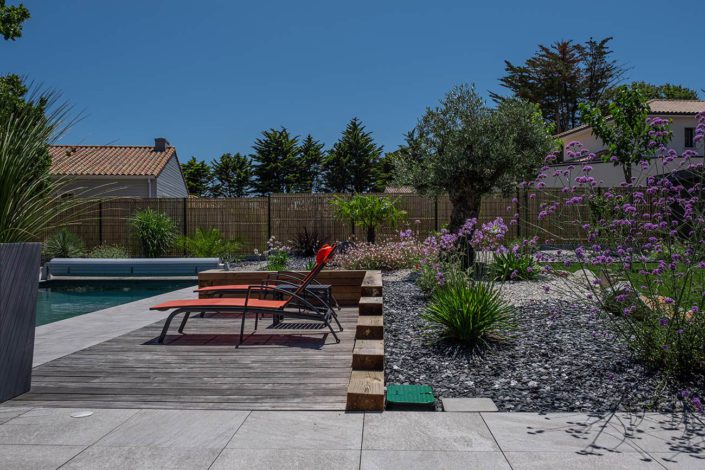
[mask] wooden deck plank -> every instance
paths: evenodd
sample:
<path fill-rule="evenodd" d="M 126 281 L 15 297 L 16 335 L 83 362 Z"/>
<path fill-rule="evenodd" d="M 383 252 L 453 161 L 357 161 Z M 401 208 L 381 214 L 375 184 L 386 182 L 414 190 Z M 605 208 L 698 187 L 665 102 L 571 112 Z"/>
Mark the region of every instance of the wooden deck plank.
<path fill-rule="evenodd" d="M 248 319 L 246 325 L 247 337 L 241 348 L 235 348 L 240 322 L 235 318 L 193 317 L 188 323 L 183 336 L 177 333 L 179 318 L 174 320 L 165 344 L 157 344 L 156 339 L 161 331 L 163 320 L 127 334 L 46 363 L 34 369 L 32 389 L 12 402 L 28 406 L 207 409 L 344 410 L 352 363 L 352 355 L 358 315 L 357 307 L 340 310 L 339 317 L 345 331 L 338 333 L 341 343 L 335 343 L 329 331 L 301 325 L 297 328 L 277 329 L 268 328 L 268 319 L 261 320 L 260 329 L 253 334 L 254 319 Z"/>

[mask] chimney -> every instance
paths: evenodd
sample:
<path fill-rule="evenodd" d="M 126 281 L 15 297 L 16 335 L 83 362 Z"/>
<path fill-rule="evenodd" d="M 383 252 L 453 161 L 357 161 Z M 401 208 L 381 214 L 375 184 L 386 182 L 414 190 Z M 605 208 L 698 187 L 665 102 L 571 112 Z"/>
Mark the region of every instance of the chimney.
<path fill-rule="evenodd" d="M 155 141 L 154 150 L 158 152 L 162 152 L 166 150 L 167 147 L 170 147 L 170 144 L 167 139 L 162 137 L 157 137 L 159 138 L 155 138 Z"/>

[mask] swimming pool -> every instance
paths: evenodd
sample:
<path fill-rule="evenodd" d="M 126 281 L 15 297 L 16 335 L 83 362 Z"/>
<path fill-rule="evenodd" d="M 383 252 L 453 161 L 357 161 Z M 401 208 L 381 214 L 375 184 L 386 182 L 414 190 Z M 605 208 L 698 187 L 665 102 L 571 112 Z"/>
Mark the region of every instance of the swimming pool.
<path fill-rule="evenodd" d="M 38 326 L 95 311 L 150 297 L 195 285 L 195 281 L 181 280 L 51 280 L 40 283 L 37 301 L 37 310 L 36 325 Z"/>

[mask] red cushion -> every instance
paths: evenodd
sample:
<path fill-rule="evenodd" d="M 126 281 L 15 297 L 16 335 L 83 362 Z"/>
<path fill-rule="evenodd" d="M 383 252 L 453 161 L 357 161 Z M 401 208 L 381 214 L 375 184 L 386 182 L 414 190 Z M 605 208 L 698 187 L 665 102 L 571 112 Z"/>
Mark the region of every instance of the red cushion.
<path fill-rule="evenodd" d="M 199 288 L 194 291 L 196 292 L 207 292 L 227 290 L 240 291 L 247 291 L 250 285 L 246 284 L 240 285 L 219 285 L 204 287 Z"/>
<path fill-rule="evenodd" d="M 319 264 L 323 264 L 327 262 L 334 248 L 327 244 L 325 244 L 318 252 L 316 256 L 316 263 Z"/>
<path fill-rule="evenodd" d="M 167 310 L 180 308 L 184 308 L 197 310 L 200 308 L 207 311 L 217 311 L 219 307 L 244 308 L 246 299 L 244 298 L 216 298 L 212 299 L 189 299 L 169 301 L 150 307 L 150 310 Z M 289 302 L 286 300 L 268 300 L 256 299 L 250 298 L 246 306 L 253 308 L 260 308 L 279 309 L 284 307 Z"/>

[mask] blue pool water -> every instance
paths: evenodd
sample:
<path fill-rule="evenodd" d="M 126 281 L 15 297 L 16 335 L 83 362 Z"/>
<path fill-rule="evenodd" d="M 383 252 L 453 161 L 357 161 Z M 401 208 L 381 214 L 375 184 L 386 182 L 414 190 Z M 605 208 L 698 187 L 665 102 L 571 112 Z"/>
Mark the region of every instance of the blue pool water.
<path fill-rule="evenodd" d="M 40 283 L 37 304 L 37 315 L 36 322 L 37 326 L 130 302 L 150 297 L 195 285 L 195 281 L 168 281 L 150 280 L 128 281 L 92 281 L 88 280 L 74 281 L 53 280 Z"/>

